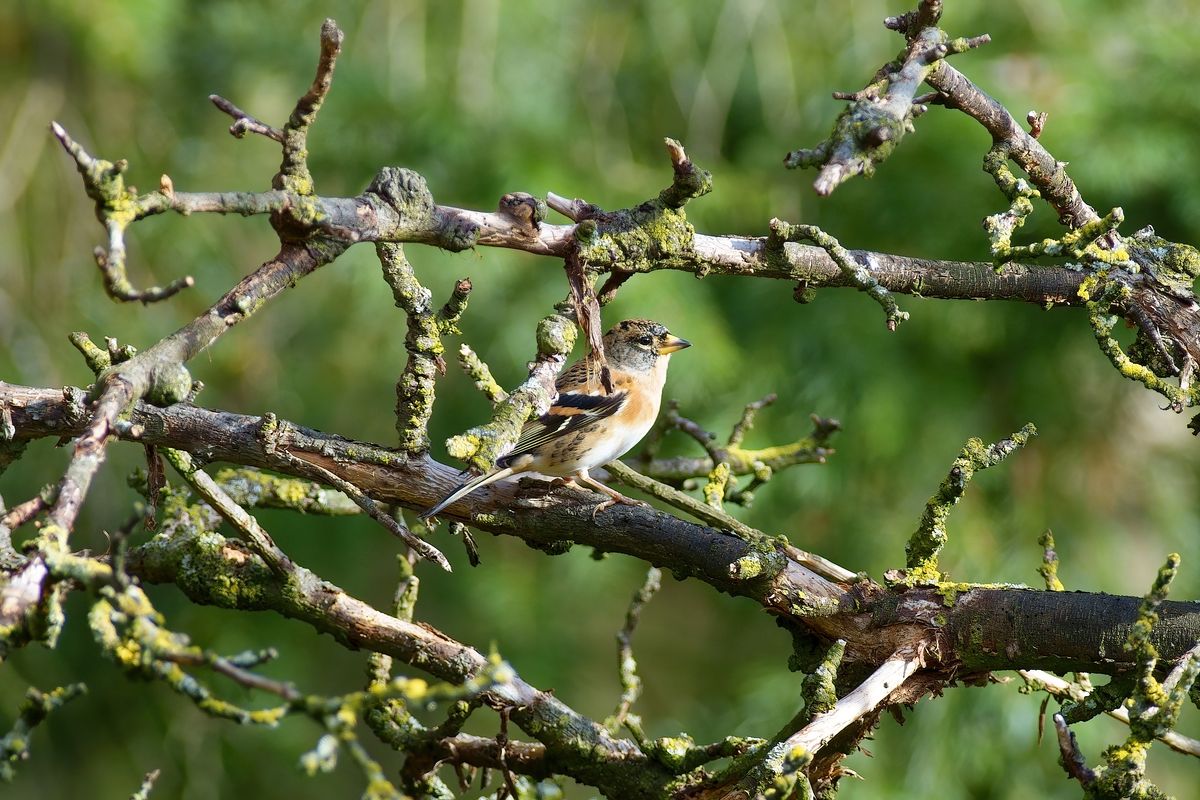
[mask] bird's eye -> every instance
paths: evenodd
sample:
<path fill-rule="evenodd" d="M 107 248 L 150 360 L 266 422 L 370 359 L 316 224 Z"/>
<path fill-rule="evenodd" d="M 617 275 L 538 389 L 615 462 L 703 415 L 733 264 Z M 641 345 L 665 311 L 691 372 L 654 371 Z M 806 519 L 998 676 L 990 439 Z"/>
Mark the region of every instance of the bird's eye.
<path fill-rule="evenodd" d="M 649 335 L 644 335 L 637 340 L 638 344 L 649 346 L 653 341 L 653 337 Z"/>

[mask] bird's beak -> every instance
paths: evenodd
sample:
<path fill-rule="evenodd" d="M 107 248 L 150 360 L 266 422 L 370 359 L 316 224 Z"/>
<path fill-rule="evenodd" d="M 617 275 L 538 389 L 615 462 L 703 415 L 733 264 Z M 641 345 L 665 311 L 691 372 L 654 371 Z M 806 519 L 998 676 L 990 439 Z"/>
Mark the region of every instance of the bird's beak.
<path fill-rule="evenodd" d="M 658 350 L 659 355 L 666 355 L 691 346 L 691 342 L 673 335 L 668 335 L 666 341 Z"/>

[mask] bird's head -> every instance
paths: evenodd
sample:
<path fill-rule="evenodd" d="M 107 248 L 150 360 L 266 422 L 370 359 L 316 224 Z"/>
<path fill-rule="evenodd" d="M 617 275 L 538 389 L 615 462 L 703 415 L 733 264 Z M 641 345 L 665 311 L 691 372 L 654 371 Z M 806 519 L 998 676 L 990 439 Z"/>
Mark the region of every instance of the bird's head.
<path fill-rule="evenodd" d="M 653 369 L 660 360 L 664 360 L 672 353 L 691 346 L 691 342 L 673 335 L 660 323 L 643 319 L 632 319 L 619 322 L 604 335 L 605 355 L 613 368 L 629 371 L 640 371 Z"/>

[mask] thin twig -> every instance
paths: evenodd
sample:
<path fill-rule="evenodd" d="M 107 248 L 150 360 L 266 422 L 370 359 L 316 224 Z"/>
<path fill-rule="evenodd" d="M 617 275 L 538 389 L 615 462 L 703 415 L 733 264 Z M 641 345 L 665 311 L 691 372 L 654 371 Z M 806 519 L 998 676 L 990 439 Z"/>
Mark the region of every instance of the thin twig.
<path fill-rule="evenodd" d="M 653 596 L 661 587 L 661 570 L 652 566 L 648 571 L 644 583 L 633 597 L 627 610 L 624 624 L 617 635 L 618 649 L 618 664 L 623 690 L 616 710 L 613 715 L 605 724 L 613 733 L 625 724 L 631 708 L 641 694 L 642 682 L 637 672 L 637 663 L 634 658 L 632 648 L 632 636 L 638 624 L 642 610 Z"/>
<path fill-rule="evenodd" d="M 776 393 L 770 393 L 759 400 L 746 404 L 739 420 L 734 426 L 728 439 L 728 445 L 736 446 L 741 444 L 746 434 L 753 426 L 754 421 L 759 411 L 775 403 L 778 397 Z"/>
<path fill-rule="evenodd" d="M 1048 695 L 1080 702 L 1088 696 L 1088 691 L 1079 685 L 1054 674 L 1041 670 L 1017 670 L 1020 676 L 1034 686 L 1044 688 Z M 1200 758 L 1200 741 L 1171 730 L 1156 737 L 1172 749 L 1180 753 Z M 1121 705 L 1104 713 L 1126 725 L 1131 724 L 1128 710 Z"/>
<path fill-rule="evenodd" d="M 948 537 L 946 525 L 952 507 L 959 502 L 975 472 L 995 466 L 1037 434 L 1035 425 L 1028 423 L 1009 437 L 986 446 L 978 437 L 968 440 L 936 492 L 927 502 L 917 530 L 910 537 L 906 545 L 906 580 L 914 583 L 939 581 L 938 556 Z"/>
<path fill-rule="evenodd" d="M 230 101 L 217 94 L 211 94 L 208 99 L 219 109 L 235 120 L 229 129 L 230 134 L 237 138 L 243 138 L 247 132 L 260 135 L 280 143 L 284 142 L 284 136 L 281 130 L 262 122 L 244 111 Z"/>
<path fill-rule="evenodd" d="M 156 782 L 160 775 L 160 769 L 155 769 L 145 774 L 143 781 L 138 790 L 131 795 L 130 800 L 148 800 L 151 792 Z"/>
<path fill-rule="evenodd" d="M 297 469 L 341 491 L 349 497 L 373 519 L 423 557 L 433 562 L 448 572 L 452 572 L 452 567 L 444 555 L 435 547 L 411 532 L 406 526 L 402 526 L 372 499 L 368 497 L 356 486 L 321 466 L 280 448 L 276 451 L 276 455 L 291 464 Z"/>
<path fill-rule="evenodd" d="M 289 702 L 295 702 L 304 696 L 291 683 L 276 681 L 257 674 L 234 663 L 230 660 L 212 653 L 188 651 L 175 651 L 158 654 L 163 660 L 187 666 L 206 666 L 247 688 L 260 690 L 276 695 Z"/>
<path fill-rule="evenodd" d="M 1088 767 L 1085 759 L 1079 748 L 1074 734 L 1069 728 L 1062 715 L 1056 713 L 1053 718 L 1063 766 L 1069 776 L 1078 781 L 1082 786 L 1086 787 L 1095 783 L 1097 776 L 1094 770 Z"/>
<path fill-rule="evenodd" d="M 179 450 L 164 448 L 164 455 L 181 476 L 225 519 L 232 525 L 263 559 L 273 572 L 282 576 L 289 574 L 294 569 L 290 558 L 278 547 L 270 536 L 259 524 L 256 519 L 230 497 L 220 485 L 194 463 L 190 454 Z"/>
<path fill-rule="evenodd" d="M 766 533 L 745 524 L 721 510 L 715 509 L 703 502 L 679 490 L 642 475 L 619 460 L 611 462 L 605 467 L 613 477 L 625 484 L 641 490 L 714 526 L 730 531 L 748 541 L 762 541 L 769 538 Z M 788 551 L 798 562 L 819 575 L 834 581 L 845 581 L 855 579 L 856 574 L 824 558 L 792 546 Z"/>
<path fill-rule="evenodd" d="M 909 314 L 900 309 L 889 291 L 876 279 L 867 266 L 855 260 L 854 254 L 842 246 L 837 239 L 816 226 L 810 225 L 793 225 L 776 218 L 771 220 L 768 246 L 780 251 L 784 249 L 785 242 L 809 241 L 825 250 L 849 281 L 877 302 L 885 312 L 885 324 L 890 331 L 895 331 L 899 323 L 909 319 Z"/>

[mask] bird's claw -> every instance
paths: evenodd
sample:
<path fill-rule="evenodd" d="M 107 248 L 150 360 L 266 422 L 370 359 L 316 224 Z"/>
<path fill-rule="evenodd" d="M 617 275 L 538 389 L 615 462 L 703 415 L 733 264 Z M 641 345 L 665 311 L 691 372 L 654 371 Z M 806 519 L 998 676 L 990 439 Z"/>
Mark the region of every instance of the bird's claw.
<path fill-rule="evenodd" d="M 618 504 L 625 505 L 645 507 L 647 508 L 651 507 L 649 503 L 622 495 L 616 495 L 597 504 L 593 509 L 591 516 L 594 522 L 597 514 L 606 509 Z"/>

